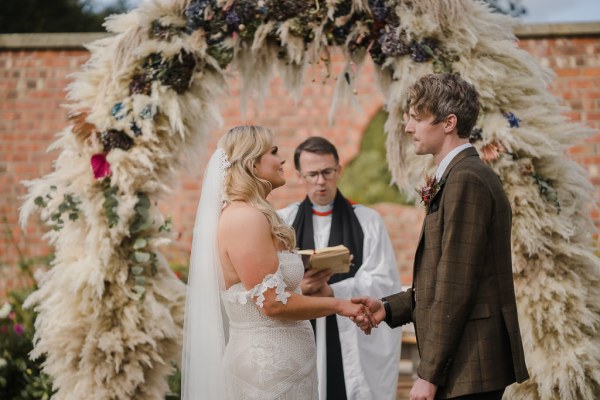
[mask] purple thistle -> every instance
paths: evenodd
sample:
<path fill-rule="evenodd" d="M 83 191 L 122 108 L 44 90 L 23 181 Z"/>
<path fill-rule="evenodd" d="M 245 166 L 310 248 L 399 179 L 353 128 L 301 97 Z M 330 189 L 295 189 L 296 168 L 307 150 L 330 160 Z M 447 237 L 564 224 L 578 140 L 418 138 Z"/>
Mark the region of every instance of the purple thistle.
<path fill-rule="evenodd" d="M 227 12 L 227 13 L 225 17 L 225 20 L 228 26 L 232 29 L 236 30 L 241 22 L 241 19 L 237 12 L 233 9 L 232 9 Z"/>
<path fill-rule="evenodd" d="M 388 12 L 388 10 L 384 0 L 369 0 L 369 5 L 371 9 L 374 18 L 381 21 L 386 19 Z"/>
<path fill-rule="evenodd" d="M 22 324 L 18 323 L 15 323 L 13 327 L 13 331 L 19 336 L 22 336 L 24 332 L 24 328 Z"/>
<path fill-rule="evenodd" d="M 204 12 L 206 8 L 210 2 L 209 0 L 198 0 L 196 1 L 192 1 L 185 11 L 184 14 L 187 20 L 187 28 L 188 32 L 192 32 L 197 30 L 197 29 L 206 25 L 206 21 L 204 19 Z"/>
<path fill-rule="evenodd" d="M 400 37 L 399 33 L 399 29 L 396 27 L 390 27 L 381 31 L 383 31 L 381 36 L 378 40 L 381 46 L 381 52 L 387 56 L 401 56 L 409 54 L 411 51 L 411 47 L 404 42 Z"/>

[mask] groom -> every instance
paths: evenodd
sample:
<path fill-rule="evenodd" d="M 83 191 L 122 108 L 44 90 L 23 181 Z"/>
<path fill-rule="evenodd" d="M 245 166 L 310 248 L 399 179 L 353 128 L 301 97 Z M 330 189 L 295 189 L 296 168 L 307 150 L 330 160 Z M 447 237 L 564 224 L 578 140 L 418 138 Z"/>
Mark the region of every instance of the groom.
<path fill-rule="evenodd" d="M 414 323 L 421 360 L 417 371 L 418 377 L 410 393 L 410 399 L 501 399 L 507 385 L 528 379 L 518 321 L 511 261 L 511 208 L 498 176 L 482 162 L 468 139 L 478 116 L 479 95 L 473 86 L 454 74 L 432 74 L 420 78 L 408 91 L 409 111 L 405 131 L 412 136 L 415 152 L 419 155 L 432 154 L 437 168 L 435 181 L 421 191 L 427 211 L 415 257 L 412 289 L 379 299 L 365 297 L 353 299 L 356 303 L 364 303 L 372 312 L 371 321 L 361 318 L 355 321 L 366 333 L 370 333 L 371 325 L 384 321 L 391 327 L 397 327 L 410 322 Z"/>

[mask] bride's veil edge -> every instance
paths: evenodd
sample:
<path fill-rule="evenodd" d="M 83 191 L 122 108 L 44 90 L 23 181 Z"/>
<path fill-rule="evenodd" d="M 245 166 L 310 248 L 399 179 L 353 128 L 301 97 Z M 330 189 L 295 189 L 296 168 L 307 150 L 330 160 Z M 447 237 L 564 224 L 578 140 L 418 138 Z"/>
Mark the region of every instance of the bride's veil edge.
<path fill-rule="evenodd" d="M 223 181 L 228 165 L 226 154 L 223 149 L 218 148 L 211 157 L 206 169 L 194 227 L 187 288 L 182 358 L 182 369 L 181 396 L 182 400 L 211 399 L 226 399 L 223 369 L 223 355 L 226 342 L 227 318 L 221 304 L 220 292 L 225 287 L 217 247 L 217 226 L 223 203 Z"/>

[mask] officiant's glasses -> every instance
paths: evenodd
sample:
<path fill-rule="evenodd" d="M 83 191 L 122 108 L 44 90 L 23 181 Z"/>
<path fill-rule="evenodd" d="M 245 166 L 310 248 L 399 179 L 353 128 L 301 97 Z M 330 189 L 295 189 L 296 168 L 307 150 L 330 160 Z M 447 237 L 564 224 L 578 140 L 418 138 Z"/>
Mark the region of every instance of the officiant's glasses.
<path fill-rule="evenodd" d="M 320 175 L 326 180 L 331 180 L 335 175 L 339 167 L 338 165 L 334 167 L 328 168 L 321 170 L 314 171 L 310 171 L 304 174 L 301 173 L 301 175 L 307 182 L 312 183 L 316 183 Z"/>

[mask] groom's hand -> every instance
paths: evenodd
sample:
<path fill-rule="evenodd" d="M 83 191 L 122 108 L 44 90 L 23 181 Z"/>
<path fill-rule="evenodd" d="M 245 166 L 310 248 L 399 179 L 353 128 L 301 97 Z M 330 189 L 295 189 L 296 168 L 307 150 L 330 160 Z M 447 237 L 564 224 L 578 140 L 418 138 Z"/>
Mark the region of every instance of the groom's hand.
<path fill-rule="evenodd" d="M 382 303 L 379 299 L 376 299 L 368 297 L 359 297 L 351 299 L 352 303 L 361 304 L 367 308 L 369 316 L 360 316 L 354 319 L 353 320 L 362 331 L 366 334 L 370 334 L 373 327 L 377 327 L 381 321 L 385 320 L 385 310 Z"/>
<path fill-rule="evenodd" d="M 415 382 L 410 392 L 409 397 L 410 400 L 434 400 L 435 394 L 437 390 L 437 385 L 436 385 L 425 380 L 420 378 L 418 378 Z"/>

